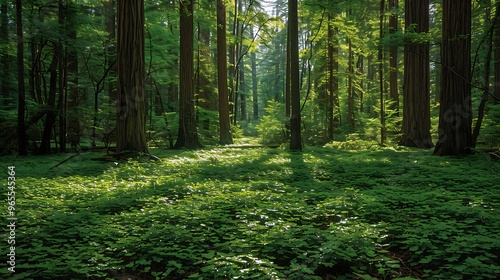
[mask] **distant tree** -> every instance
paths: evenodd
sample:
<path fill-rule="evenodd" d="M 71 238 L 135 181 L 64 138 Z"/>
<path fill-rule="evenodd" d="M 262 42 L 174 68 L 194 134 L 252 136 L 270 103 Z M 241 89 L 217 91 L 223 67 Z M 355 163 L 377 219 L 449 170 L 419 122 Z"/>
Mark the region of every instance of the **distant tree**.
<path fill-rule="evenodd" d="M 193 82 L 194 71 L 193 58 L 193 0 L 181 0 L 180 3 L 180 83 L 179 124 L 178 137 L 174 148 L 201 148 L 202 146 L 198 138 L 195 105 Z"/>
<path fill-rule="evenodd" d="M 300 99 L 299 62 L 298 25 L 298 7 L 297 0 L 291 0 L 288 2 L 289 12 L 288 25 L 289 31 L 288 36 L 290 36 L 290 74 L 290 87 L 291 103 L 290 130 L 291 134 L 290 143 L 290 149 L 295 150 L 301 150 L 302 148 L 301 130 Z"/>
<path fill-rule="evenodd" d="M 439 123 L 438 129 L 439 139 L 434 151 L 434 155 L 461 155 L 470 153 L 472 136 L 471 133 L 472 120 L 471 97 L 471 23 L 471 0 L 443 0 L 442 5 L 443 14 L 442 17 L 442 32 L 441 53 L 442 57 L 441 80 L 441 89 Z"/>
<path fill-rule="evenodd" d="M 23 36 L 22 13 L 22 0 L 16 0 L 16 14 L 17 36 L 17 56 L 18 78 L 18 123 L 17 127 L 18 141 L 18 153 L 23 156 L 27 154 L 27 140 L 25 120 L 25 108 L 26 104 L 25 99 L 24 64 L 24 51 Z"/>
<path fill-rule="evenodd" d="M 500 103 L 500 24 L 499 24 L 494 27 L 494 34 L 495 32 L 494 39 L 494 84 L 494 98 L 495 96 L 494 103 L 496 104 Z M 500 2 L 498 3 L 497 4 L 497 8 L 496 13 L 499 14 L 500 12 L 498 9 L 499 5 L 500 7 Z"/>
<path fill-rule="evenodd" d="M 402 128 L 403 134 L 399 144 L 403 146 L 425 148 L 429 148 L 433 146 L 432 139 L 430 132 L 431 123 L 430 118 L 430 78 L 429 55 L 429 45 L 428 41 L 417 40 L 409 41 L 405 43 L 404 64 L 403 113 L 403 121 Z M 429 32 L 429 0 L 407 0 L 405 6 L 405 16 L 406 32 L 409 34 L 417 34 Z"/>
<path fill-rule="evenodd" d="M 131 150 L 139 152 L 148 152 L 146 137 L 146 111 L 144 77 L 144 0 L 118 0 L 117 5 L 118 36 L 117 53 L 118 90 L 117 103 L 117 126 L 116 130 L 117 140 L 117 153 L 126 150 Z"/>
<path fill-rule="evenodd" d="M 232 144 L 233 142 L 230 126 L 229 98 L 227 80 L 227 63 L 226 40 L 226 11 L 223 0 L 217 0 L 217 58 L 218 80 L 218 90 L 219 122 L 220 144 Z"/>

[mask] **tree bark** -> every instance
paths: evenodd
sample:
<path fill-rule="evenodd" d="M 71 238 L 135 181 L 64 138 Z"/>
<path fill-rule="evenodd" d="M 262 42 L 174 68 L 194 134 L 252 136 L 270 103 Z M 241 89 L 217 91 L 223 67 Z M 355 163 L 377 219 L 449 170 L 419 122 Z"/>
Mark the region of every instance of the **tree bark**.
<path fill-rule="evenodd" d="M 290 145 L 290 150 L 301 150 L 302 148 L 301 130 L 300 99 L 299 63 L 298 27 L 298 9 L 297 0 L 291 0 L 288 2 L 289 8 L 289 26 L 290 30 L 288 35 L 290 36 L 290 84 L 291 106 L 292 108 L 290 120 L 290 130 L 291 134 Z"/>
<path fill-rule="evenodd" d="M 442 45 L 441 93 L 440 104 L 439 125 L 438 127 L 439 139 L 434 151 L 434 155 L 462 155 L 470 153 L 472 136 L 471 133 L 472 119 L 471 96 L 471 89 L 470 85 L 471 79 L 471 40 L 470 36 L 471 32 L 471 1 L 467 0 L 443 0 L 442 6 L 443 10 L 442 27 Z"/>
<path fill-rule="evenodd" d="M 195 107 L 195 100 L 193 84 L 194 71 L 193 42 L 193 0 L 181 0 L 180 5 L 180 85 L 179 122 L 178 138 L 174 147 L 175 149 L 186 148 L 190 149 L 201 148 L 202 146 L 198 138 Z"/>
<path fill-rule="evenodd" d="M 403 111 L 402 137 L 398 144 L 403 146 L 423 148 L 429 148 L 433 147 L 432 138 L 430 132 L 431 123 L 430 116 L 430 78 L 429 55 L 429 43 L 427 42 L 406 42 L 405 47 L 404 68 Z M 407 0 L 405 6 L 405 19 L 406 29 L 408 33 L 425 33 L 429 32 L 429 0 Z M 415 30 L 410 30 L 413 26 Z"/>
<path fill-rule="evenodd" d="M 385 110 L 384 105 L 385 107 L 384 94 L 384 88 L 383 65 L 383 47 L 384 46 L 380 45 L 378 51 L 378 56 L 379 70 L 378 68 L 379 76 L 379 86 L 380 94 L 379 92 L 380 110 L 380 118 L 381 126 L 380 130 L 381 134 L 381 145 L 384 145 L 386 139 L 385 116 Z M 383 30 L 384 24 L 384 11 L 385 1 L 381 0 L 380 5 L 379 36 L 381 40 L 384 34 Z"/>
<path fill-rule="evenodd" d="M 399 102 L 398 79 L 398 56 L 397 45 L 391 45 L 390 50 L 389 66 L 390 68 L 389 73 L 390 89 L 389 91 L 391 99 L 395 104 L 390 108 L 399 112 Z M 394 10 L 398 8 L 398 0 L 388 0 L 389 8 L 391 12 L 389 19 L 389 33 L 392 34 L 396 33 L 398 28 L 398 16 Z M 427 14 L 429 8 L 427 5 Z"/>
<path fill-rule="evenodd" d="M 226 51 L 227 47 L 226 38 L 226 11 L 223 0 L 217 0 L 217 58 L 218 80 L 218 95 L 219 117 L 219 122 L 220 144 L 224 145 L 233 143 L 232 135 L 230 129 L 230 120 L 229 101 L 227 79 L 227 56 Z"/>
<path fill-rule="evenodd" d="M 117 141 L 116 153 L 126 150 L 148 153 L 146 137 L 146 114 L 144 68 L 144 0 L 120 0 L 117 2 L 118 26 L 117 61 L 118 83 L 117 110 L 117 127 L 116 129 Z"/>

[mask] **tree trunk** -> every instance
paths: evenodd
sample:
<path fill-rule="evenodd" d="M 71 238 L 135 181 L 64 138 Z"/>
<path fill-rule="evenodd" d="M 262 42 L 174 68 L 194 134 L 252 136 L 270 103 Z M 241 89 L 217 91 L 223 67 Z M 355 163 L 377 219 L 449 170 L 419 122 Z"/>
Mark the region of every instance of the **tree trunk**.
<path fill-rule="evenodd" d="M 226 34 L 226 11 L 223 0 L 217 0 L 217 58 L 218 80 L 218 96 L 220 136 L 220 144 L 224 145 L 233 143 L 232 135 L 230 129 L 230 120 L 229 101 L 227 79 L 227 75 Z"/>
<path fill-rule="evenodd" d="M 285 75 L 286 73 L 285 82 L 285 116 L 286 118 L 290 118 L 291 114 L 291 91 L 290 87 L 291 83 L 291 77 L 290 73 L 291 67 L 291 59 L 290 52 L 291 48 L 290 37 L 290 27 L 288 23 L 287 30 L 287 36 L 286 42 L 287 46 L 286 51 L 286 68 Z"/>
<path fill-rule="evenodd" d="M 384 94 L 384 88 L 383 65 L 383 47 L 384 46 L 380 45 L 378 51 L 378 55 L 379 69 L 378 68 L 379 75 L 379 83 L 380 97 L 379 95 L 380 103 L 380 111 L 381 133 L 381 145 L 384 145 L 386 139 L 385 116 L 385 110 L 384 105 L 385 107 Z M 384 25 L 384 12 L 385 0 L 380 0 L 380 7 L 379 34 L 381 40 L 384 35 L 383 29 Z"/>
<path fill-rule="evenodd" d="M 292 108 L 290 120 L 290 129 L 291 133 L 290 146 L 290 150 L 301 150 L 302 148 L 301 130 L 300 101 L 299 63 L 299 56 L 298 33 L 298 9 L 297 0 L 291 0 L 288 2 L 289 8 L 289 26 L 290 30 L 288 35 L 290 36 L 290 84 L 291 106 Z"/>
<path fill-rule="evenodd" d="M 81 130 L 80 123 L 81 113 L 79 109 L 80 99 L 80 93 L 78 83 L 79 83 L 78 72 L 78 53 L 76 49 L 72 48 L 68 52 L 67 66 L 68 78 L 70 82 L 68 100 L 68 117 L 67 121 L 68 127 L 68 140 L 72 148 L 77 148 L 80 144 Z M 69 19 L 69 39 L 74 42 L 77 40 L 77 29 L 75 17 L 76 7 L 70 1 L 68 21 Z"/>
<path fill-rule="evenodd" d="M 470 153 L 471 149 L 471 127 L 472 123 L 471 90 L 470 84 L 471 80 L 471 41 L 470 37 L 471 31 L 471 1 L 467 0 L 443 0 L 442 6 L 443 10 L 442 29 L 442 49 L 441 90 L 439 124 L 438 129 L 439 139 L 434 151 L 434 155 L 461 155 Z"/>
<path fill-rule="evenodd" d="M 201 148 L 202 146 L 198 138 L 195 107 L 195 100 L 193 84 L 194 68 L 193 61 L 193 0 L 184 0 L 180 2 L 180 84 L 179 123 L 178 137 L 174 148 L 189 148 L 187 149 Z"/>
<path fill-rule="evenodd" d="M 494 84 L 493 82 L 494 88 L 494 104 L 499 104 L 500 102 L 500 25 L 496 25 L 495 27 L 494 46 Z M 498 10 L 495 12 L 500 13 Z"/>
<path fill-rule="evenodd" d="M 398 80 L 398 66 L 397 64 L 398 60 L 398 56 L 397 45 L 392 45 L 390 48 L 390 57 L 389 61 L 390 73 L 389 71 L 390 91 L 389 89 L 391 100 L 395 103 L 390 108 L 399 112 L 399 103 Z M 389 33 L 392 34 L 396 33 L 398 28 L 398 16 L 394 10 L 398 8 L 398 0 L 389 0 L 389 9 L 391 12 L 389 19 Z M 427 15 L 429 8 L 427 5 Z"/>
<path fill-rule="evenodd" d="M 259 118 L 259 107 L 258 90 L 258 86 L 256 60 L 256 55 L 255 51 L 251 53 L 251 57 L 252 77 L 252 89 L 253 99 L 253 119 L 256 120 Z M 254 38 L 253 28 L 251 28 L 251 37 Z"/>
<path fill-rule="evenodd" d="M 16 0 L 16 9 L 17 41 L 17 53 L 18 87 L 18 114 L 17 118 L 18 124 L 17 123 L 18 146 L 18 152 L 21 157 L 27 155 L 27 138 L 25 124 L 25 92 L 24 69 L 24 49 L 23 38 L 22 15 L 22 0 Z"/>
<path fill-rule="evenodd" d="M 245 86 L 244 65 L 244 61 L 241 57 L 241 62 L 239 66 L 239 73 L 240 71 L 239 78 L 240 88 L 239 92 L 240 100 L 240 120 L 244 122 L 243 123 L 247 122 L 246 101 L 246 90 L 243 89 L 247 88 Z"/>
<path fill-rule="evenodd" d="M 66 84 L 67 77 L 66 64 L 66 58 L 67 50 L 63 46 L 62 39 L 60 39 L 58 43 L 58 57 L 59 66 L 58 64 L 59 79 L 58 84 L 59 96 L 58 100 L 57 111 L 59 122 L 59 152 L 66 152 L 66 104 L 67 97 Z M 60 34 L 66 34 L 66 28 L 65 24 L 67 7 L 65 8 L 62 0 L 58 0 L 58 11 Z"/>
<path fill-rule="evenodd" d="M 116 153 L 126 150 L 131 150 L 139 152 L 148 152 L 146 137 L 146 114 L 144 68 L 144 0 L 120 0 L 117 2 L 118 26 L 117 61 L 118 83 L 117 110 L 117 127 L 116 129 L 117 141 Z"/>
<path fill-rule="evenodd" d="M 329 100 L 328 105 L 329 103 L 328 110 L 328 139 L 333 142 L 334 130 L 334 99 L 335 89 L 334 78 L 336 74 L 334 71 L 334 43 L 335 45 L 334 38 L 334 31 L 331 23 L 333 19 L 329 13 L 328 22 L 328 67 L 329 73 L 328 80 Z"/>
<path fill-rule="evenodd" d="M 472 142 L 471 146 L 475 149 L 477 142 L 485 112 L 486 104 L 488 100 L 490 91 L 490 83 L 491 63 L 493 44 L 494 30 L 497 25 L 499 21 L 500 10 L 500 2 L 498 2 L 496 6 L 496 11 L 495 15 L 493 19 L 491 19 L 491 7 L 488 2 L 487 4 L 485 20 L 487 27 L 484 29 L 488 29 L 488 37 L 487 42 L 488 48 L 484 64 L 485 70 L 485 78 L 483 94 L 478 110 L 478 114 L 476 124 L 473 130 L 472 135 Z"/>
<path fill-rule="evenodd" d="M 429 55 L 429 42 L 407 42 L 405 45 L 404 69 L 403 110 L 403 121 L 402 128 L 403 134 L 401 139 L 399 145 L 411 147 L 426 148 L 433 147 L 432 138 L 430 132 L 431 123 L 430 118 L 430 78 Z M 415 0 L 411 1 L 407 0 L 405 7 L 405 22 L 407 32 L 418 33 L 416 34 L 429 32 L 429 0 Z M 413 26 L 415 30 L 410 30 Z"/>

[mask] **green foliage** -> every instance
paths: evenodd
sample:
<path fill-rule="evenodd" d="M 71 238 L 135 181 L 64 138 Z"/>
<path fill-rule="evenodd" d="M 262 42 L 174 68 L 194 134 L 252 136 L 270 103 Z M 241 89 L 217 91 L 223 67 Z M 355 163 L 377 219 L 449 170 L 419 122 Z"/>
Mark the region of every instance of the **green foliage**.
<path fill-rule="evenodd" d="M 128 161 L 104 163 L 88 160 L 98 154 L 81 154 L 57 167 L 50 168 L 68 156 L 47 156 L 35 158 L 2 157 L 2 166 L 16 165 L 18 223 L 16 245 L 16 279 L 109 279 L 121 277 L 155 279 L 322 279 L 335 277 L 339 279 L 434 279 L 496 279 L 500 272 L 498 252 L 500 228 L 499 199 L 496 189 L 499 178 L 496 163 L 480 154 L 463 159 L 430 156 L 430 151 L 379 149 L 372 151 L 345 151 L 328 148 L 309 148 L 301 153 L 292 153 L 279 149 L 218 149 L 191 151 L 151 150 L 163 158 L 159 163 L 140 158 Z M 2 269 L 0 277 L 6 279 L 12 275 Z"/>
<path fill-rule="evenodd" d="M 260 122 L 255 127 L 258 133 L 260 138 L 260 142 L 264 144 L 280 144 L 285 142 L 287 138 L 287 133 L 285 124 L 289 121 L 285 118 L 284 109 L 284 104 L 279 103 L 274 101 L 268 101 L 267 107 L 265 108 L 266 114 L 260 118 Z"/>

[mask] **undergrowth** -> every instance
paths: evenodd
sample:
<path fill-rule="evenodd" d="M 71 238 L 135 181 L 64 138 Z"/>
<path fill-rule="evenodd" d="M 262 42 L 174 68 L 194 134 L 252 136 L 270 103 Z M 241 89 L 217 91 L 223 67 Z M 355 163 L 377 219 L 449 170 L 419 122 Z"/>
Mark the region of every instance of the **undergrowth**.
<path fill-rule="evenodd" d="M 481 154 L 463 158 L 433 157 L 431 151 L 380 149 L 369 151 L 349 151 L 326 148 L 308 148 L 300 154 L 280 149 L 259 149 L 217 148 L 194 151 L 152 151 L 163 159 L 159 163 L 140 158 L 126 162 L 103 163 L 89 160 L 97 154 L 81 154 L 56 167 L 67 155 L 21 158 L 1 157 L 2 166 L 16 165 L 16 194 L 18 226 L 16 233 L 16 273 L 9 273 L 5 263 L 0 271 L 1 279 L 444 279 L 497 279 L 500 275 L 499 242 L 500 228 L 500 204 L 498 163 Z M 2 256 L 8 254 L 7 233 L 4 226 Z"/>

